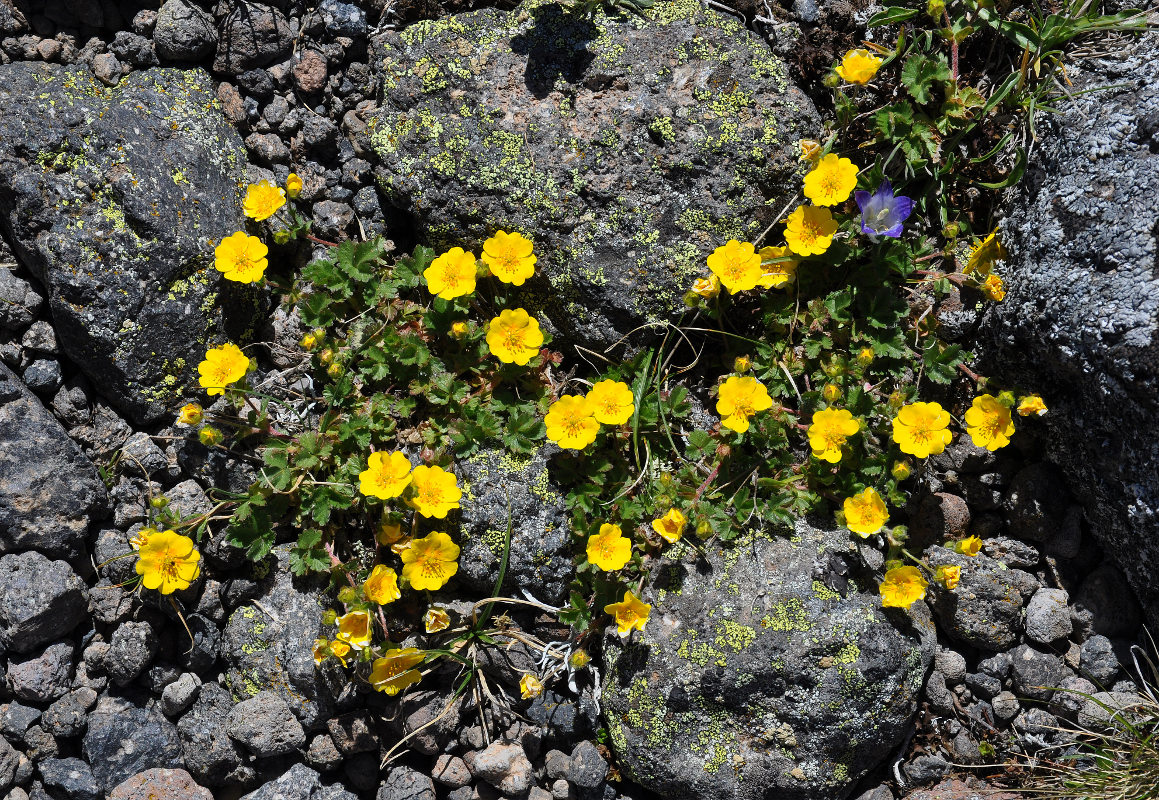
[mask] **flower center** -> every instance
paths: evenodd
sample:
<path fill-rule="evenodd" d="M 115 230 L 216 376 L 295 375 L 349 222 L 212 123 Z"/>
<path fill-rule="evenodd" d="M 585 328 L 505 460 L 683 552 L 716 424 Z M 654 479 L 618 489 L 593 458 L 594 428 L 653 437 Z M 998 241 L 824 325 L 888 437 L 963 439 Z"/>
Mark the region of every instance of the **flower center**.
<path fill-rule="evenodd" d="M 521 328 L 514 326 L 510 326 L 504 332 L 504 343 L 507 348 L 513 351 L 524 349 L 524 341 L 523 332 Z"/>

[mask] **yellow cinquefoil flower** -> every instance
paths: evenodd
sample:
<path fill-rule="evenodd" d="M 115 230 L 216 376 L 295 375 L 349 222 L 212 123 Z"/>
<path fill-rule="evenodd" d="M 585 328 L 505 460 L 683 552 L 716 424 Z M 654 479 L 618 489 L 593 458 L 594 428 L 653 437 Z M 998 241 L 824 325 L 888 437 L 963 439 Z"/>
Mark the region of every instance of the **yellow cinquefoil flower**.
<path fill-rule="evenodd" d="M 932 454 L 941 454 L 952 439 L 951 431 L 947 430 L 951 417 L 937 402 L 919 402 L 902 406 L 892 422 L 893 431 L 892 438 L 899 446 L 902 452 L 920 458 L 925 458 Z"/>
<path fill-rule="evenodd" d="M 450 625 L 450 617 L 447 611 L 441 607 L 433 606 L 428 609 L 423 618 L 424 628 L 427 634 L 438 632 L 447 629 Z"/>
<path fill-rule="evenodd" d="M 545 418 L 546 434 L 548 438 L 562 448 L 581 450 L 594 441 L 600 428 L 600 423 L 596 420 L 592 406 L 587 398 L 579 395 L 565 395 L 550 406 Z"/>
<path fill-rule="evenodd" d="M 482 259 L 499 280 L 517 286 L 521 285 L 532 276 L 537 259 L 533 252 L 533 243 L 518 233 L 509 234 L 499 230 L 495 235 L 484 242 L 482 255 Z"/>
<path fill-rule="evenodd" d="M 365 611 L 353 611 L 339 617 L 336 621 L 338 628 L 336 635 L 337 640 L 344 642 L 356 650 L 361 650 L 369 645 L 372 635 L 370 614 Z"/>
<path fill-rule="evenodd" d="M 330 656 L 336 658 L 341 662 L 344 667 L 347 666 L 346 657 L 349 653 L 351 649 L 349 645 L 344 642 L 337 640 L 331 642 L 323 638 L 316 640 L 313 650 L 313 658 L 316 665 L 319 665 Z"/>
<path fill-rule="evenodd" d="M 237 232 L 227 237 L 223 238 L 214 251 L 215 258 L 214 266 L 228 280 L 243 283 L 255 283 L 261 280 L 268 265 L 268 247 L 257 237 L 241 232 Z"/>
<path fill-rule="evenodd" d="M 852 532 L 864 538 L 879 532 L 888 520 L 889 516 L 886 504 L 877 491 L 871 486 L 844 500 L 843 509 L 847 528 Z"/>
<path fill-rule="evenodd" d="M 368 459 L 368 469 L 359 473 L 360 484 L 359 489 L 361 494 L 386 500 L 400 496 L 411 482 L 411 464 L 405 455 L 397 450 L 388 454 L 384 452 L 373 452 Z"/>
<path fill-rule="evenodd" d="M 711 299 L 715 297 L 719 294 L 721 287 L 720 279 L 714 274 L 704 278 L 699 278 L 695 280 L 692 286 L 691 291 L 695 294 L 705 299 Z"/>
<path fill-rule="evenodd" d="M 680 540 L 687 523 L 687 517 L 679 510 L 673 507 L 663 516 L 652 521 L 652 528 L 663 538 L 670 543 L 674 543 Z"/>
<path fill-rule="evenodd" d="M 147 526 L 142 528 L 129 538 L 129 544 L 133 550 L 138 551 L 148 542 L 149 538 L 158 532 L 156 528 Z"/>
<path fill-rule="evenodd" d="M 613 615 L 617 626 L 617 632 L 621 638 L 626 638 L 632 629 L 643 631 L 645 625 L 650 615 L 651 605 L 644 603 L 629 590 L 625 594 L 624 598 L 621 602 L 608 604 L 604 608 L 604 612 Z"/>
<path fill-rule="evenodd" d="M 286 193 L 289 198 L 294 199 L 299 197 L 303 188 L 303 181 L 297 174 L 292 172 L 287 176 L 286 183 Z"/>
<path fill-rule="evenodd" d="M 883 607 L 894 607 L 907 608 L 925 596 L 925 591 L 929 584 L 915 566 L 902 566 L 893 568 L 886 572 L 883 582 L 879 587 Z"/>
<path fill-rule="evenodd" d="M 523 309 L 519 308 L 514 310 L 504 310 L 488 324 L 486 340 L 491 353 L 502 362 L 525 366 L 529 360 L 537 355 L 544 340 L 538 321 Z"/>
<path fill-rule="evenodd" d="M 371 574 L 363 584 L 363 590 L 367 599 L 378 605 L 385 605 L 400 599 L 401 595 L 398 584 L 398 576 L 393 568 L 379 564 L 374 567 Z"/>
<path fill-rule="evenodd" d="M 203 418 L 204 411 L 201 405 L 196 403 L 188 403 L 181 408 L 177 421 L 177 425 L 188 426 L 199 424 Z"/>
<path fill-rule="evenodd" d="M 971 408 L 966 411 L 964 418 L 968 432 L 974 444 L 990 451 L 996 450 L 1008 444 L 1015 430 L 1010 409 L 1001 403 L 992 395 L 984 394 L 974 399 Z"/>
<path fill-rule="evenodd" d="M 860 85 L 866 85 L 876 74 L 883 62 L 881 58 L 875 56 L 865 49 L 851 49 L 844 56 L 842 62 L 835 70 L 839 77 L 848 83 Z"/>
<path fill-rule="evenodd" d="M 409 547 L 400 553 L 404 565 L 402 572 L 403 578 L 416 590 L 437 590 L 458 572 L 457 559 L 460 553 L 460 547 L 444 532 L 435 531 L 424 537 L 412 540 Z"/>
<path fill-rule="evenodd" d="M 1020 398 L 1018 404 L 1017 411 L 1020 416 L 1043 415 L 1047 412 L 1047 408 L 1042 397 L 1035 395 L 1030 395 Z"/>
<path fill-rule="evenodd" d="M 995 272 L 991 272 L 985 279 L 980 288 L 983 294 L 990 300 L 997 302 L 1002 301 L 1006 295 L 1003 279 Z"/>
<path fill-rule="evenodd" d="M 841 449 L 848 437 L 858 432 L 859 423 L 847 409 L 824 409 L 814 413 L 807 434 L 813 457 L 836 464 L 841 458 Z"/>
<path fill-rule="evenodd" d="M 785 236 L 788 247 L 795 253 L 802 256 L 822 254 L 829 248 L 838 226 L 829 209 L 810 206 L 799 206 L 786 220 Z"/>
<path fill-rule="evenodd" d="M 1003 261 L 1007 258 L 1007 252 L 999 239 L 995 230 L 973 246 L 969 253 L 966 266 L 963 270 L 963 274 L 970 274 L 975 273 L 987 277 L 998 262 Z"/>
<path fill-rule="evenodd" d="M 268 218 L 278 211 L 285 203 L 285 191 L 266 180 L 262 180 L 258 183 L 249 185 L 243 203 L 243 212 L 245 216 L 256 221 L 262 221 Z"/>
<path fill-rule="evenodd" d="M 623 535 L 619 526 L 605 523 L 601 525 L 599 533 L 590 536 L 587 543 L 587 554 L 589 562 L 605 571 L 614 571 L 622 568 L 629 562 L 631 555 L 631 541 Z"/>
<path fill-rule="evenodd" d="M 443 299 L 448 300 L 474 292 L 476 287 L 476 259 L 473 253 L 464 251 L 461 247 L 455 247 L 434 260 L 423 273 L 431 293 Z"/>
<path fill-rule="evenodd" d="M 635 411 L 634 399 L 631 389 L 626 383 L 609 380 L 602 380 L 593 385 L 586 398 L 592 413 L 597 422 L 612 425 L 619 425 L 628 421 Z"/>
<path fill-rule="evenodd" d="M 745 433 L 750 428 L 749 417 L 756 413 L 771 408 L 773 403 L 765 387 L 757 379 L 747 376 L 730 376 L 720 387 L 716 409 L 722 418 L 722 425 L 738 433 Z"/>
<path fill-rule="evenodd" d="M 186 589 L 200 574 L 200 553 L 196 550 L 192 539 L 169 530 L 150 533 L 137 551 L 138 559 L 135 567 L 137 574 L 142 576 L 142 582 L 146 589 L 158 589 L 163 595 Z"/>
<path fill-rule="evenodd" d="M 520 681 L 521 699 L 533 699 L 540 696 L 544 688 L 542 683 L 534 674 L 525 673 Z"/>
<path fill-rule="evenodd" d="M 762 262 L 762 275 L 758 283 L 762 288 L 781 288 L 794 279 L 799 261 L 791 258 L 791 250 L 786 246 L 771 246 L 762 248 L 759 252 Z"/>
<path fill-rule="evenodd" d="M 942 584 L 946 589 L 951 590 L 955 589 L 958 585 L 960 580 L 961 567 L 954 565 L 945 565 L 937 567 L 935 575 L 936 580 Z"/>
<path fill-rule="evenodd" d="M 846 201 L 856 186 L 859 169 L 850 159 L 831 153 L 821 158 L 814 169 L 805 175 L 803 190 L 805 196 L 818 206 L 833 206 Z"/>
<path fill-rule="evenodd" d="M 456 476 L 438 466 L 430 467 L 422 465 L 415 468 L 411 476 L 411 483 L 415 491 L 414 495 L 409 501 L 419 514 L 426 517 L 445 518 L 450 510 L 459 508 L 462 493 L 458 486 Z"/>
<path fill-rule="evenodd" d="M 426 653 L 415 648 L 403 648 L 389 651 L 384 657 L 376 659 L 373 663 L 371 673 L 368 679 L 377 691 L 381 691 L 390 696 L 394 696 L 407 687 L 421 680 L 421 674 L 413 668 L 424 660 Z"/>
<path fill-rule="evenodd" d="M 980 551 L 982 544 L 982 540 L 976 536 L 972 535 L 964 539 L 954 542 L 953 551 L 972 557 L 976 556 Z"/>
<path fill-rule="evenodd" d="M 238 347 L 230 342 L 208 350 L 203 361 L 198 365 L 199 383 L 210 396 L 224 394 L 225 388 L 244 377 L 248 371 L 251 362 Z"/>
<path fill-rule="evenodd" d="M 387 519 L 381 523 L 376 534 L 376 540 L 378 544 L 385 546 L 389 546 L 394 544 L 403 538 L 401 523 Z"/>
<path fill-rule="evenodd" d="M 818 141 L 810 139 L 800 139 L 798 142 L 801 152 L 799 157 L 799 161 L 807 162 L 815 165 L 820 157 L 822 146 Z"/>
<path fill-rule="evenodd" d="M 742 243 L 731 239 L 724 245 L 716 249 L 707 259 L 707 264 L 712 272 L 729 292 L 734 294 L 743 291 L 754 289 L 760 281 L 763 274 L 760 255 L 756 253 L 754 245 L 747 242 Z"/>

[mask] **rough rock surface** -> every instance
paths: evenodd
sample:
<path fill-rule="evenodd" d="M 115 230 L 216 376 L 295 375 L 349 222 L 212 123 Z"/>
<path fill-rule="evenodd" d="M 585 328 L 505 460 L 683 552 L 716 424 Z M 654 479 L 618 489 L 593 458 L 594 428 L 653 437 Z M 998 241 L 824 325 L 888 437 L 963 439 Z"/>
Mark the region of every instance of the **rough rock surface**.
<path fill-rule="evenodd" d="M 368 121 L 371 148 L 380 160 L 375 172 L 390 202 L 416 217 L 420 238 L 436 247 L 476 248 L 498 227 L 519 231 L 536 241 L 539 274 L 520 291 L 528 308 L 542 309 L 556 332 L 587 347 L 605 347 L 645 321 L 678 319 L 684 308 L 681 298 L 695 276 L 706 272 L 705 257 L 731 237 L 749 241 L 768 225 L 798 179 L 795 141 L 820 125 L 810 101 L 789 82 L 784 64 L 732 17 L 708 10 L 695 0 L 659 3 L 645 15 L 595 16 L 590 20 L 565 13 L 557 3 L 524 4 L 510 13 L 491 9 L 416 24 L 400 34 L 388 33 L 373 39 L 372 60 L 384 92 L 381 110 Z"/>
<path fill-rule="evenodd" d="M 106 792 L 130 777 L 150 768 L 183 768 L 181 743 L 175 727 L 158 711 L 138 706 L 124 698 L 107 697 L 100 700 L 90 717 L 82 745 L 85 758 L 93 768 L 94 775 Z"/>
<path fill-rule="evenodd" d="M 153 69 L 132 74 L 114 87 L 104 87 L 84 68 L 14 62 L 0 67 L 0 103 L 5 109 L 5 123 L 0 129 L 0 224 L 21 260 L 46 287 L 61 347 L 115 405 L 137 422 L 154 421 L 169 413 L 195 373 L 207 344 L 238 336 L 246 325 L 253 292 L 236 284 L 230 286 L 212 266 L 212 249 L 222 237 L 244 228 L 239 199 L 244 180 L 245 154 L 238 136 L 219 111 L 208 75 L 200 70 Z"/>
<path fill-rule="evenodd" d="M 5 443 L 0 449 L 0 553 L 34 549 L 54 556 L 71 557 L 81 554 L 91 517 L 104 513 L 107 500 L 105 487 L 93 466 L 56 420 L 8 368 L 0 363 L 0 442 Z"/>
<path fill-rule="evenodd" d="M 128 779 L 114 788 L 108 795 L 108 800 L 212 800 L 213 796 L 206 788 L 199 786 L 184 769 L 149 769 Z"/>
<path fill-rule="evenodd" d="M 881 609 L 873 576 L 863 570 L 846 531 L 824 531 L 800 521 L 792 538 L 744 535 L 722 553 L 710 551 L 706 561 L 670 562 L 644 594 L 646 602 L 663 599 L 662 614 L 653 616 L 644 632 L 625 644 L 609 629 L 603 702 L 614 751 L 632 779 L 665 797 L 727 796 L 745 800 L 774 796 L 791 800 L 820 797 L 846 798 L 861 775 L 881 761 L 905 736 L 934 647 L 933 626 L 923 603 L 915 604 L 915 617 Z"/>
<path fill-rule="evenodd" d="M 1108 58 L 1087 60 L 1067 77 L 1074 83 L 1068 99 L 1043 121 L 1041 143 L 1027 168 L 1025 180 L 1014 191 L 1002 234 L 1010 253 L 1005 301 L 994 305 L 984 326 L 986 370 L 1006 384 L 1032 387 L 1048 399 L 1049 452 L 1082 500 L 1094 533 L 1124 571 L 1155 625 L 1159 625 L 1159 584 L 1152 579 L 1159 569 L 1159 382 L 1159 242 L 1155 228 L 1154 200 L 1159 193 L 1159 87 L 1154 80 L 1154 65 L 1159 56 L 1159 35 L 1150 33 Z M 1114 84 L 1115 89 L 1084 92 Z"/>
<path fill-rule="evenodd" d="M 51 561 L 35 551 L 0 557 L 0 603 L 0 647 L 19 653 L 28 652 L 71 631 L 86 614 L 87 602 L 84 584 L 68 564 L 62 561 Z"/>
<path fill-rule="evenodd" d="M 953 591 L 935 585 L 932 590 L 932 604 L 946 633 L 955 640 L 990 652 L 1003 650 L 1017 643 L 1023 626 L 1023 606 L 1041 585 L 1034 576 L 1021 570 L 1007 568 L 1001 563 L 981 553 L 971 558 L 938 546 L 927 549 L 926 554 L 932 566 L 955 565 L 961 568 L 961 581 Z"/>

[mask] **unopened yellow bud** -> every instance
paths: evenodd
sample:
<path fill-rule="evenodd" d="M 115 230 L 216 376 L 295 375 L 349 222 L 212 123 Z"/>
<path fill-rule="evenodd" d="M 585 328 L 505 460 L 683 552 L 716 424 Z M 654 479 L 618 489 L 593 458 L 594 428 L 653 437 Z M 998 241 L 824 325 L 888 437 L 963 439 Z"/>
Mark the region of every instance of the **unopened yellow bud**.
<path fill-rule="evenodd" d="M 752 364 L 750 359 L 746 356 L 739 356 L 734 361 L 734 373 L 742 374 L 751 369 Z"/>
<path fill-rule="evenodd" d="M 355 602 L 357 599 L 357 594 L 354 588 L 347 585 L 338 591 L 338 600 L 344 604 L 348 605 Z"/>
<path fill-rule="evenodd" d="M 182 425 L 196 425 L 202 421 L 204 412 L 202 406 L 196 403 L 189 403 L 182 407 L 177 420 L 177 424 Z"/>
<path fill-rule="evenodd" d="M 451 336 L 456 339 L 462 339 L 466 337 L 469 331 L 469 327 L 467 323 L 463 321 L 457 321 L 452 324 L 450 331 Z"/>
<path fill-rule="evenodd" d="M 319 339 L 312 331 L 304 335 L 300 341 L 300 346 L 307 351 L 312 351 L 317 346 Z"/>
<path fill-rule="evenodd" d="M 581 669 L 587 666 L 591 661 L 591 656 L 584 648 L 574 650 L 569 658 L 569 666 L 573 669 Z"/>
<path fill-rule="evenodd" d="M 708 539 L 713 533 L 712 527 L 708 520 L 702 519 L 697 524 L 695 531 L 697 536 L 702 539 Z"/>
<path fill-rule="evenodd" d="M 289 230 L 284 229 L 280 229 L 274 232 L 273 237 L 276 244 L 283 245 L 289 242 L 291 238 L 291 234 Z"/>
<path fill-rule="evenodd" d="M 832 404 L 841 398 L 841 389 L 837 384 L 829 383 L 822 388 L 822 396 L 827 404 Z"/>
<path fill-rule="evenodd" d="M 906 404 L 906 397 L 901 391 L 895 391 L 888 397 L 888 404 L 890 408 L 896 411 Z"/>
<path fill-rule="evenodd" d="M 891 468 L 891 474 L 894 479 L 898 481 L 904 481 L 913 473 L 910 464 L 906 461 L 895 461 Z"/>
<path fill-rule="evenodd" d="M 337 378 L 341 376 L 343 372 L 343 368 L 341 364 L 337 363 L 331 363 L 327 369 L 327 374 L 332 378 Z"/>
<path fill-rule="evenodd" d="M 337 617 L 337 612 L 331 609 L 324 612 L 322 616 L 322 624 L 329 626 L 335 624 Z"/>
<path fill-rule="evenodd" d="M 867 367 L 872 364 L 875 358 L 875 355 L 872 348 L 866 347 L 859 351 L 856 358 L 858 364 L 863 367 Z"/>
<path fill-rule="evenodd" d="M 303 180 L 295 173 L 291 173 L 287 176 L 285 189 L 287 196 L 292 199 L 296 199 L 300 195 L 303 188 Z"/>
<path fill-rule="evenodd" d="M 335 354 L 333 348 L 326 348 L 320 352 L 318 356 L 320 362 L 324 365 L 328 365 L 333 361 Z"/>
<path fill-rule="evenodd" d="M 220 444 L 223 440 L 224 436 L 220 430 L 207 426 L 200 430 L 198 435 L 201 443 L 209 448 Z"/>

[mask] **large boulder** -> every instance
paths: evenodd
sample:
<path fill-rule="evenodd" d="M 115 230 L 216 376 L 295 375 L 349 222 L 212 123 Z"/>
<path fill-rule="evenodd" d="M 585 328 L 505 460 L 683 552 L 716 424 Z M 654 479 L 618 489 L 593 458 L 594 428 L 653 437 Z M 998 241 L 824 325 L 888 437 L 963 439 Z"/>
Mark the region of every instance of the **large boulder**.
<path fill-rule="evenodd" d="M 5 443 L 0 449 L 0 553 L 34 549 L 51 556 L 71 558 L 81 554 L 91 518 L 105 514 L 107 502 L 106 488 L 94 467 L 53 416 L 7 367 L 0 363 L 0 442 Z"/>
<path fill-rule="evenodd" d="M 667 798 L 728 797 L 738 800 L 846 798 L 862 775 L 885 759 L 906 735 L 935 646 L 934 629 L 924 602 L 913 605 L 914 615 L 881 606 L 874 576 L 844 530 L 822 530 L 800 521 L 791 537 L 748 533 L 722 550 L 711 546 L 705 558 L 666 561 L 643 596 L 654 605 L 642 637 L 623 643 L 611 627 L 605 640 L 607 661 L 602 701 L 614 751 L 631 779 Z"/>
<path fill-rule="evenodd" d="M 1148 611 L 1151 625 L 1159 625 L 1159 514 L 1159 239 L 1156 227 L 1156 199 L 1159 195 L 1159 85 L 1154 80 L 1154 66 L 1159 56 L 1159 35 L 1151 33 L 1109 57 L 1083 60 L 1067 73 L 1073 87 L 1057 105 L 1058 113 L 1045 116 L 1025 178 L 1012 194 L 1001 234 L 1009 252 L 1006 298 L 991 309 L 983 328 L 985 369 L 1002 383 L 1040 392 L 1051 409 L 1045 418 L 1050 459 L 1061 466 L 1084 507 L 1096 537 L 1122 569 Z"/>
<path fill-rule="evenodd" d="M 113 88 L 98 82 L 88 68 L 38 63 L 0 65 L 0 104 L 6 112 L 0 131 L 0 224 L 20 259 L 46 287 L 61 347 L 116 406 L 138 423 L 152 422 L 172 413 L 207 346 L 221 339 L 239 337 L 248 324 L 254 293 L 251 288 L 225 282 L 212 266 L 214 246 L 222 237 L 245 228 L 240 203 L 247 162 L 241 140 L 223 116 L 208 75 L 200 70 L 153 69 L 134 73 Z"/>
<path fill-rule="evenodd" d="M 384 92 L 380 110 L 367 122 L 378 179 L 390 202 L 414 216 L 420 237 L 436 247 L 464 246 L 478 254 L 482 241 L 497 229 L 518 230 L 536 242 L 538 276 L 521 289 L 522 303 L 545 314 L 553 331 L 589 348 L 606 346 L 643 323 L 676 319 L 684 309 L 682 298 L 695 277 L 706 272 L 705 257 L 730 238 L 754 240 L 789 200 L 800 180 L 795 140 L 818 134 L 820 121 L 809 99 L 789 82 L 784 64 L 734 18 L 709 10 L 697 0 L 673 0 L 640 15 L 597 13 L 589 20 L 553 2 L 528 2 L 511 12 L 489 9 L 424 22 L 374 38 L 371 57 Z"/>

